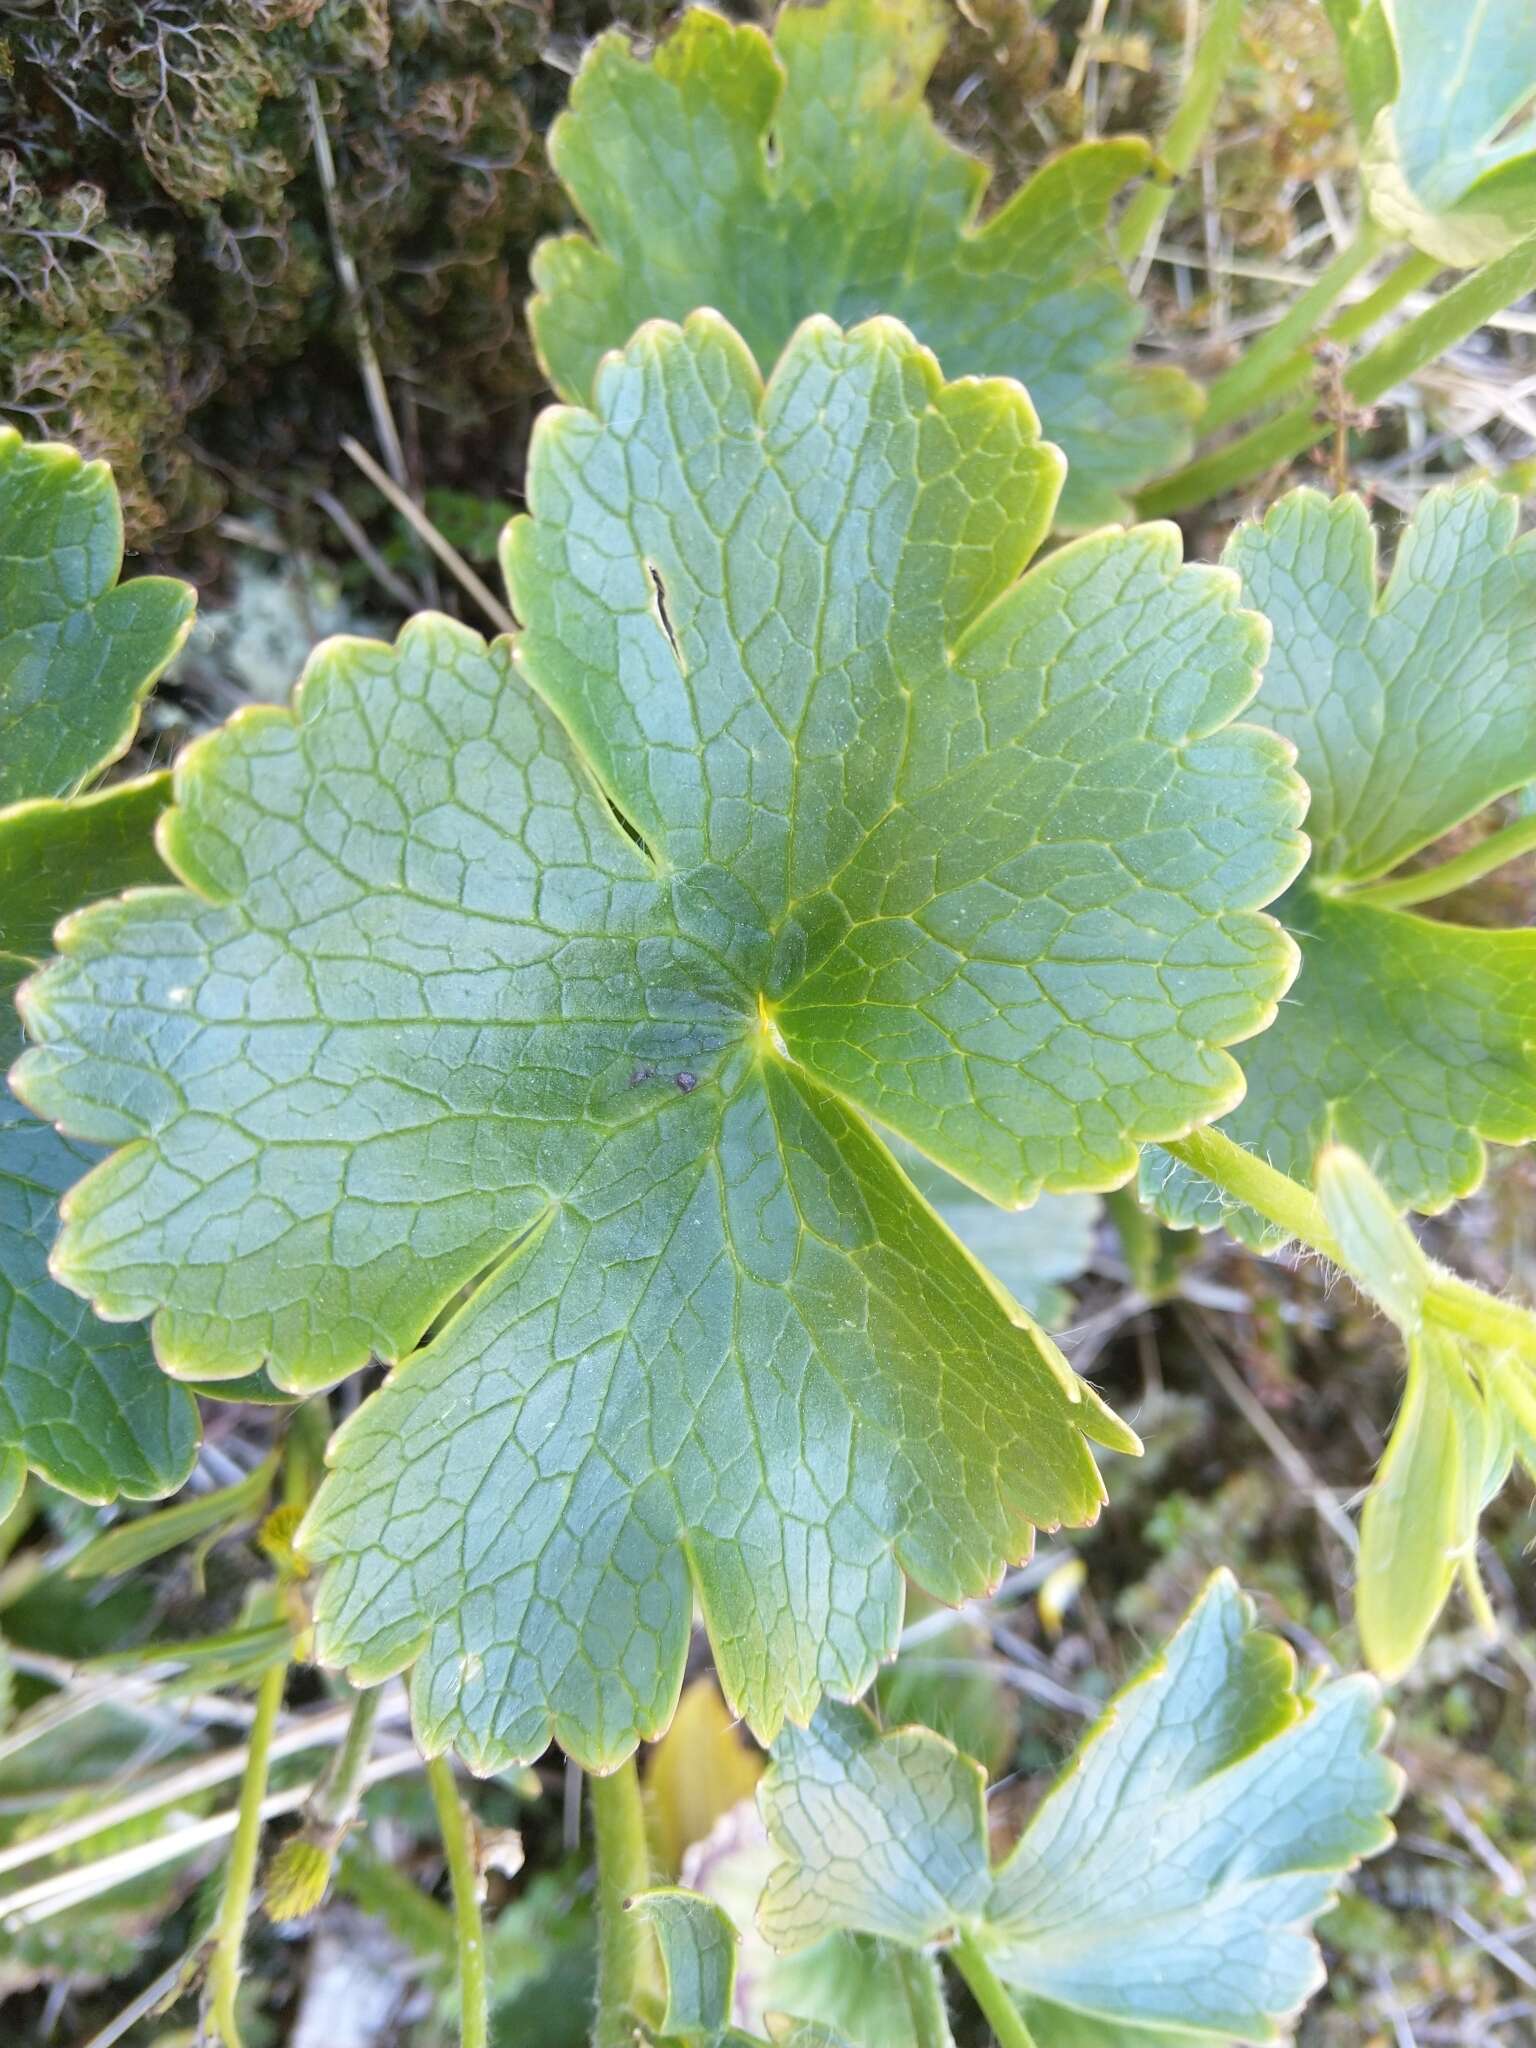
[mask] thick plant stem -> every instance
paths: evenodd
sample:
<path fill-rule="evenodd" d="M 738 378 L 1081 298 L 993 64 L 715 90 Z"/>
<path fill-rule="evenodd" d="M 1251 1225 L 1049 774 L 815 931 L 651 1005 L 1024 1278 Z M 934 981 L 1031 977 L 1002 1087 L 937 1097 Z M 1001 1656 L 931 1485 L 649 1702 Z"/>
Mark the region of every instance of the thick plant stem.
<path fill-rule="evenodd" d="M 948 1952 L 951 1961 L 970 1989 L 993 2032 L 999 2048 L 1038 2048 L 1035 2040 L 1008 1991 L 995 1975 L 980 1948 L 969 1935 L 960 1938 Z"/>
<path fill-rule="evenodd" d="M 479 1878 L 473 1840 L 473 1823 L 459 1795 L 450 1759 L 443 1755 L 427 1762 L 426 1773 L 435 1807 L 449 1871 L 453 1911 L 459 1996 L 461 2048 L 487 2048 L 488 2026 L 485 1943 L 479 1893 Z"/>
<path fill-rule="evenodd" d="M 1178 106 L 1158 146 L 1158 153 L 1174 179 L 1189 170 L 1209 127 L 1237 43 L 1244 0 L 1213 0 L 1208 17 L 1199 23 L 1192 60 Z M 1118 236 L 1120 256 L 1128 262 L 1140 255 L 1159 230 L 1173 198 L 1171 181 L 1147 184 L 1134 197 L 1123 215 Z M 1200 0 L 1186 0 L 1189 5 L 1198 6 Z"/>
<path fill-rule="evenodd" d="M 1379 232 L 1365 221 L 1353 241 L 1343 248 L 1273 326 L 1226 371 L 1209 385 L 1200 425 L 1203 430 L 1215 429 L 1278 396 L 1306 377 L 1313 359 L 1306 345 L 1347 285 L 1376 258 L 1381 246 Z"/>
<path fill-rule="evenodd" d="M 242 1779 L 237 1820 L 216 1924 L 215 1943 L 207 1974 L 208 2010 L 215 2036 L 228 2048 L 241 2048 L 235 2003 L 241 1978 L 241 1952 L 252 1899 L 261 1832 L 261 1809 L 268 1782 L 271 1743 L 283 1698 L 288 1670 L 286 1662 L 275 1665 L 261 1678 L 250 1736 L 247 1761 Z"/>
<path fill-rule="evenodd" d="M 1518 818 L 1467 851 L 1432 868 L 1347 890 L 1347 901 L 1384 909 L 1402 909 L 1437 899 L 1468 886 L 1536 846 L 1536 816 Z"/>
<path fill-rule="evenodd" d="M 1357 405 L 1370 405 L 1450 349 L 1492 317 L 1536 287 L 1536 238 L 1535 234 L 1498 259 L 1473 272 L 1364 355 L 1342 378 L 1344 394 Z M 1334 424 L 1308 399 L 1143 492 L 1136 502 L 1141 517 L 1158 517 L 1185 510 L 1246 485 L 1304 453 L 1331 432 Z"/>
<path fill-rule="evenodd" d="M 1353 1269 L 1327 1224 L 1320 1204 L 1311 1192 L 1237 1144 L 1213 1126 L 1201 1126 L 1184 1138 L 1165 1142 L 1165 1150 L 1303 1244 L 1349 1273 L 1369 1299 L 1368 1279 Z M 1431 1281 L 1424 1298 L 1424 1317 L 1452 1334 L 1496 1352 L 1514 1351 L 1536 1363 L 1536 1312 L 1492 1296 L 1430 1260 Z"/>
<path fill-rule="evenodd" d="M 650 1859 L 637 1769 L 633 1756 L 609 1775 L 588 1777 L 596 1855 L 598 1928 L 597 2017 L 593 2048 L 632 2048 L 638 2018 L 650 2004 L 651 1976 L 650 1936 L 644 1922 L 627 1908 L 627 1901 L 650 1883 Z"/>

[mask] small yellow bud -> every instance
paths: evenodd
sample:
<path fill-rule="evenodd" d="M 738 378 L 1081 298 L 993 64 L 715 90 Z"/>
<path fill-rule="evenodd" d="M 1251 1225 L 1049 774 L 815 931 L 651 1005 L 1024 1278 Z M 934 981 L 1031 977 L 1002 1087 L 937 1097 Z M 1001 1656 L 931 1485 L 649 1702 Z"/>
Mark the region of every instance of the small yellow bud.
<path fill-rule="evenodd" d="M 1037 1598 L 1038 1613 L 1045 1632 L 1052 1641 L 1059 1639 L 1068 1612 L 1086 1582 L 1087 1568 L 1082 1559 L 1074 1556 L 1066 1559 L 1052 1570 L 1041 1585 Z"/>
<path fill-rule="evenodd" d="M 260 1525 L 257 1540 L 262 1551 L 288 1576 L 301 1577 L 308 1575 L 308 1563 L 293 1546 L 305 1510 L 299 1504 L 288 1504 L 273 1510 Z"/>
<path fill-rule="evenodd" d="M 329 1886 L 333 1863 L 333 1851 L 301 1833 L 287 1840 L 278 1850 L 268 1867 L 264 1903 L 267 1918 L 278 1925 L 305 1919 L 319 1907 Z"/>

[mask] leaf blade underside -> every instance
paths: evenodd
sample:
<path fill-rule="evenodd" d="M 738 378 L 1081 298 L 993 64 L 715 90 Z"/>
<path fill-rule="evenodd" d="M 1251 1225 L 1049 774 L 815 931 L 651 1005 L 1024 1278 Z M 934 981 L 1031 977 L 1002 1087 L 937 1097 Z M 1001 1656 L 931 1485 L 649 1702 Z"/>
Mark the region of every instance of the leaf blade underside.
<path fill-rule="evenodd" d="M 794 1950 L 830 1926 L 872 1931 L 917 1946 L 969 1936 L 1008 1985 L 1041 2004 L 1047 2041 L 1057 2009 L 1115 2029 L 1187 2030 L 1194 2038 L 1269 2042 L 1322 1980 L 1310 1928 L 1350 1866 L 1385 1846 L 1401 1774 L 1378 1753 L 1386 1726 L 1373 1681 L 1350 1677 L 1310 1691 L 1298 1688 L 1290 1650 L 1254 1629 L 1252 1608 L 1226 1573 L 1217 1573 L 1164 1651 L 1112 1701 L 1011 1852 L 995 1869 L 989 1862 L 981 1770 L 921 1728 L 882 1733 L 865 1710 L 824 1705 L 808 1729 L 785 1729 L 759 1796 L 779 1858 L 758 1915 L 774 1944 Z"/>
<path fill-rule="evenodd" d="M 1529 233 L 1536 193 L 1536 124 L 1528 107 L 1536 83 L 1536 20 L 1524 0 L 1488 0 L 1473 8 L 1446 7 L 1440 0 L 1325 0 L 1343 55 L 1346 82 L 1361 141 L 1361 169 L 1371 211 L 1387 232 L 1403 236 L 1443 262 L 1462 268 L 1498 257 Z"/>

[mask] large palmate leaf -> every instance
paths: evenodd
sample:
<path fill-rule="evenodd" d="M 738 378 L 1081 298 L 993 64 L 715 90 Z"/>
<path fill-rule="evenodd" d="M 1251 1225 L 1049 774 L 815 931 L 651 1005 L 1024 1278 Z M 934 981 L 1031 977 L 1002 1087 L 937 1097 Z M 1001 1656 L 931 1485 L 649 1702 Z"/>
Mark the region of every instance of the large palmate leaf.
<path fill-rule="evenodd" d="M 428 616 L 390 647 L 336 640 L 316 653 L 292 712 L 249 712 L 183 756 L 163 845 L 188 887 L 133 896 L 70 921 L 64 958 L 30 986 L 22 1093 L 73 1132 L 123 1147 L 73 1194 L 57 1270 L 115 1314 L 151 1313 L 165 1365 L 195 1379 L 269 1363 L 281 1385 L 319 1387 L 375 1354 L 408 1363 L 343 1429 L 304 1547 L 334 1561 L 318 1600 L 319 1650 L 369 1681 L 410 1663 L 420 1737 L 489 1765 L 536 1754 L 552 1734 L 586 1763 L 611 1764 L 671 1715 L 697 1596 L 729 1703 L 761 1733 L 865 1685 L 897 1641 L 903 1569 L 945 1600 L 975 1593 L 1045 1525 L 1092 1518 L 1102 1489 L 1087 1443 L 1135 1443 L 942 1226 L 863 1120 L 871 1115 L 999 1202 L 1123 1177 L 1137 1145 L 1229 1107 L 1239 1075 L 1223 1044 L 1264 1024 L 1292 969 L 1290 942 L 1258 910 L 1296 870 L 1301 794 L 1280 741 L 1230 721 L 1250 697 L 1263 636 L 1224 572 L 1182 566 L 1171 527 L 1077 541 L 1014 582 L 1050 522 L 1059 463 L 1014 384 L 942 384 L 932 358 L 893 322 L 801 328 L 765 391 L 745 345 L 715 314 L 648 328 L 599 375 L 595 412 L 546 412 L 529 458 L 532 516 L 510 528 L 505 557 L 524 634 L 515 651 Z"/>
<path fill-rule="evenodd" d="M 188 586 L 154 577 L 113 588 L 122 552 L 120 512 L 109 473 L 62 446 L 28 444 L 0 428 L 0 795 L 19 800 L 0 810 L 0 1066 L 21 1049 L 13 998 L 18 980 L 50 951 L 54 922 L 90 896 L 164 876 L 150 837 L 155 817 L 169 797 L 169 776 L 151 777 L 68 802 L 53 795 L 96 773 L 131 737 L 140 696 L 183 637 L 194 605 Z M 196 1404 L 157 1370 L 145 1330 L 101 1322 L 48 1271 L 61 1195 L 98 1155 L 38 1122 L 0 1083 L 0 1460 L 14 1473 L 28 1464 L 59 1486 L 89 1500 L 163 1495 L 186 1477 L 196 1448 Z"/>
<path fill-rule="evenodd" d="M 880 313 L 901 318 L 939 357 L 946 376 L 1008 374 L 1024 382 L 1049 434 L 1070 460 L 1057 518 L 1073 531 L 1125 516 L 1134 487 L 1182 459 L 1200 396 L 1178 370 L 1132 363 L 1141 317 L 1117 267 L 1106 224 L 1115 195 L 1148 164 L 1148 146 L 1133 137 L 1094 142 L 1063 152 L 979 226 L 988 169 L 942 137 L 926 109 L 922 89 L 947 36 L 947 14 L 932 0 L 829 0 L 782 8 L 773 37 L 693 7 L 648 62 L 634 57 L 622 32 L 606 34 L 588 54 L 551 136 L 551 157 L 592 233 L 548 241 L 535 252 L 530 320 L 542 358 L 561 396 L 586 403 L 598 361 L 647 319 L 715 306 L 738 327 L 767 371 L 801 318 L 823 312 L 845 322 Z"/>
<path fill-rule="evenodd" d="M 1386 230 L 1403 236 L 1447 264 L 1463 267 L 1497 256 L 1531 233 L 1536 217 L 1536 122 L 1529 105 L 1536 90 L 1536 11 L 1527 0 L 1324 0 L 1344 57 L 1346 83 L 1361 139 L 1361 168 L 1371 212 Z"/>
<path fill-rule="evenodd" d="M 1258 711 L 1298 749 L 1298 766 L 1313 792 L 1307 822 L 1314 849 L 1304 876 L 1275 908 L 1302 948 L 1302 969 L 1272 1029 L 1243 1054 L 1248 1094 L 1222 1128 L 1283 1171 L 1309 1181 L 1318 1149 L 1331 1136 L 1365 1156 L 1397 1202 L 1433 1212 L 1473 1188 L 1483 1171 L 1485 1140 L 1520 1143 L 1536 1134 L 1536 932 L 1470 929 L 1351 894 L 1536 772 L 1536 537 L 1516 538 L 1517 502 L 1481 484 L 1431 493 L 1401 539 L 1387 589 L 1377 596 L 1374 533 L 1362 502 L 1299 490 L 1235 535 L 1225 557 L 1275 628 Z M 1172 1221 L 1221 1221 L 1217 1194 L 1156 1155 L 1143 1164 L 1144 1182 Z M 1234 1216 L 1234 1225 L 1261 1239 L 1255 1219 Z"/>
<path fill-rule="evenodd" d="M 29 797 L 66 795 L 125 749 L 136 727 L 139 701 L 181 645 L 191 624 L 195 597 L 187 585 L 166 577 L 143 577 L 119 586 L 124 536 L 118 497 L 105 463 L 84 463 L 74 449 L 58 444 L 28 444 L 11 428 L 0 427 L 0 739 L 0 805 Z"/>
<path fill-rule="evenodd" d="M 780 1859 L 764 1893 L 758 1919 L 775 1944 L 793 1950 L 840 1926 L 920 1947 L 966 1939 L 982 1950 L 996 1975 L 1035 2001 L 1042 2042 L 1119 2041 L 1122 2029 L 1184 2030 L 1203 2040 L 1269 2042 L 1322 1980 L 1321 1960 L 1308 1931 L 1350 1866 L 1385 1846 L 1400 1774 L 1378 1754 L 1385 1723 L 1374 1682 L 1357 1676 L 1310 1690 L 1298 1686 L 1291 1650 L 1252 1627 L 1252 1608 L 1227 1574 L 1218 1572 L 1165 1650 L 1111 1704 L 1007 1858 L 989 1862 L 982 1770 L 926 1729 L 881 1732 L 865 1710 L 824 1703 L 808 1728 L 783 1730 L 759 1797 Z M 1106 2023 L 1104 2030 L 1066 2023 L 1071 2014 Z"/>

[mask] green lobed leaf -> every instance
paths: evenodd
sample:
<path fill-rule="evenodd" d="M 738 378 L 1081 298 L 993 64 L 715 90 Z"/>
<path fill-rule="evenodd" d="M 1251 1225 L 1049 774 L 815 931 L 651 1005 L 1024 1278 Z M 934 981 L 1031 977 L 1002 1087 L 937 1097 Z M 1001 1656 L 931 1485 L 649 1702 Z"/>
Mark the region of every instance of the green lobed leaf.
<path fill-rule="evenodd" d="M 51 953 L 53 927 L 62 915 L 87 902 L 137 885 L 170 880 L 154 849 L 153 832 L 158 817 L 171 801 L 171 774 L 161 772 L 68 800 L 40 798 L 20 802 L 0 812 L 0 952 L 40 961 Z"/>
<path fill-rule="evenodd" d="M 867 1933 L 922 1949 L 985 1923 L 993 1886 L 986 1831 L 985 1776 L 981 1766 L 925 1727 L 902 1727 L 884 1734 L 865 1708 L 824 1703 L 806 1729 L 788 1726 L 777 1739 L 758 1802 L 779 1858 L 759 1900 L 758 1922 L 775 1947 L 790 1952 L 806 1948 L 833 1929 Z"/>
<path fill-rule="evenodd" d="M 937 1959 L 866 1937 L 839 1932 L 792 1956 L 776 1956 L 759 1934 L 755 1948 L 766 1960 L 754 1989 L 756 2003 L 767 2011 L 770 2037 L 780 2010 L 800 2016 L 799 2025 L 818 2024 L 849 2048 L 954 2048 Z M 749 1917 L 755 1912 L 755 1894 L 746 1907 Z"/>
<path fill-rule="evenodd" d="M 169 776 L 152 776 L 69 802 L 58 796 L 98 771 L 129 743 L 142 695 L 185 637 L 195 601 L 190 587 L 159 577 L 116 585 L 122 552 L 121 516 L 109 472 L 64 446 L 27 444 L 0 427 L 0 802 L 0 1044 L 6 1065 L 21 1046 L 12 1000 L 19 979 L 50 950 L 55 921 L 89 897 L 165 876 L 149 835 L 169 797 Z M 37 1122 L 0 1083 L 0 1457 L 23 1459 L 55 1484 L 90 1501 L 154 1498 L 178 1486 L 192 1466 L 197 1439 L 196 1405 L 184 1391 L 167 1385 L 155 1364 L 145 1332 L 99 1321 L 49 1271 L 61 1196 L 97 1155 Z"/>
<path fill-rule="evenodd" d="M 648 319 L 714 306 L 738 327 L 766 372 L 801 319 L 822 312 L 845 323 L 879 313 L 902 319 L 939 357 L 947 376 L 1008 374 L 1021 380 L 1070 465 L 1056 516 L 1071 531 L 1126 517 L 1135 486 L 1184 459 L 1200 393 L 1179 370 L 1135 364 L 1131 351 L 1143 321 L 1116 263 L 1107 223 L 1115 196 L 1149 164 L 1149 147 L 1136 137 L 1090 142 L 1061 153 L 979 225 L 988 171 L 935 128 L 922 92 L 949 29 L 936 0 L 830 0 L 782 7 L 772 36 L 693 6 L 647 62 L 634 56 L 621 31 L 602 36 L 586 57 L 550 138 L 551 158 L 591 232 L 545 242 L 534 253 L 530 326 L 552 382 L 565 399 L 586 403 L 600 358 Z"/>
<path fill-rule="evenodd" d="M 1536 213 L 1536 123 L 1529 106 L 1536 89 L 1536 14 L 1528 0 L 1480 0 L 1474 5 L 1447 0 L 1324 0 L 1343 55 L 1347 88 L 1361 140 L 1361 171 L 1371 212 L 1382 226 L 1450 265 L 1465 267 L 1500 256 L 1531 232 Z"/>
<path fill-rule="evenodd" d="M 0 1081 L 0 1463 L 14 1454 L 60 1488 L 88 1501 L 156 1498 L 179 1487 L 191 1469 L 198 1442 L 197 1406 L 185 1390 L 168 1383 L 158 1368 L 143 1329 L 100 1321 L 82 1299 L 59 1284 L 48 1266 L 63 1194 L 100 1155 L 92 1148 L 64 1137 L 28 1113 Z M 21 1038 L 12 1002 L 16 977 L 29 964 L 0 954 L 0 1064 L 20 1050 Z"/>
<path fill-rule="evenodd" d="M 756 1924 L 756 1907 L 774 1857 L 753 1798 L 733 1807 L 687 1855 L 682 1881 L 723 1908 L 739 1934 L 735 2015 L 747 2029 L 773 2033 L 773 2016 L 791 2014 L 820 2023 L 855 2048 L 952 2048 L 938 1963 L 934 1957 L 860 1935 L 836 1933 L 792 1955 L 776 1954 Z M 675 1720 L 665 1740 L 674 1743 L 679 1725 Z"/>
<path fill-rule="evenodd" d="M 195 596 L 187 585 L 170 578 L 145 577 L 118 584 L 124 544 L 118 496 L 105 463 L 84 461 L 67 445 L 25 443 L 14 429 L 0 427 L 0 792 L 0 805 L 35 796 L 65 796 L 125 750 L 136 727 L 139 701 L 182 644 L 191 625 Z"/>
<path fill-rule="evenodd" d="M 1226 1573 L 1217 1573 L 1165 1650 L 1115 1699 L 1001 1865 L 989 1865 L 982 1771 L 926 1729 L 880 1731 L 864 1709 L 824 1704 L 808 1728 L 783 1730 L 759 1796 L 780 1859 L 764 1892 L 758 1919 L 776 1946 L 799 1948 L 834 1926 L 870 1931 L 917 1946 L 969 1937 L 1006 1983 L 1035 2000 L 1121 2028 L 1182 2029 L 1206 2039 L 1270 2042 L 1322 1980 L 1321 1960 L 1308 1930 L 1351 1865 L 1385 1846 L 1400 1774 L 1378 1754 L 1386 1725 L 1375 1683 L 1360 1676 L 1302 1690 L 1288 1646 L 1253 1629 L 1253 1609 Z"/>
<path fill-rule="evenodd" d="M 403 1364 L 342 1430 L 302 1547 L 333 1562 L 317 1600 L 319 1654 L 369 1683 L 409 1664 L 419 1737 L 491 1769 L 538 1754 L 552 1734 L 585 1764 L 612 1764 L 671 1717 L 697 1598 L 729 1703 L 762 1735 L 866 1684 L 898 1636 L 903 1572 L 952 1602 L 991 1584 L 1038 1527 L 1092 1519 L 1103 1493 L 1088 1445 L 1137 1443 L 941 1225 L 863 1119 L 872 1116 L 999 1201 L 1124 1178 L 1138 1144 L 1228 1107 L 1239 1079 L 1223 1044 L 1263 1025 L 1292 970 L 1289 941 L 1259 909 L 1295 872 L 1300 794 L 1279 741 L 1231 721 L 1251 696 L 1262 636 L 1224 572 L 1183 566 L 1171 527 L 1070 544 L 1015 582 L 1049 525 L 1059 467 L 1016 385 L 951 384 L 896 323 L 803 326 L 765 391 L 745 346 L 715 314 L 648 328 L 598 378 L 595 413 L 546 412 L 530 455 L 530 506 L 504 548 L 523 638 L 490 646 L 444 618 L 416 620 L 394 648 L 342 639 L 317 651 L 290 712 L 250 711 L 182 756 L 162 844 L 187 888 L 137 894 L 69 921 L 63 959 L 28 986 L 35 1049 L 17 1071 L 32 1106 L 118 1152 L 74 1191 L 56 1269 L 113 1314 L 150 1314 L 166 1367 L 199 1381 L 269 1365 L 280 1386 L 319 1387 L 376 1354 Z"/>
<path fill-rule="evenodd" d="M 1203 2032 L 1146 2028 L 1093 2017 L 1039 1999 L 1021 1998 L 1018 2003 L 1036 2048 L 1210 2048 L 1210 2036 Z"/>
<path fill-rule="evenodd" d="M 1516 537 L 1518 503 L 1482 484 L 1431 492 L 1402 536 L 1385 590 L 1377 595 L 1374 531 L 1361 500 L 1298 490 L 1234 536 L 1225 557 L 1276 632 L 1257 712 L 1297 749 L 1298 765 L 1312 792 L 1307 824 L 1314 848 L 1306 873 L 1274 908 L 1301 945 L 1301 971 L 1273 1026 L 1242 1055 L 1248 1093 L 1222 1129 L 1281 1170 L 1310 1183 L 1319 1149 L 1333 1138 L 1365 1157 L 1395 1203 L 1433 1212 L 1474 1188 L 1485 1166 L 1484 1140 L 1521 1143 L 1536 1133 L 1536 932 L 1471 929 L 1350 895 L 1501 795 L 1536 778 L 1536 707 L 1531 651 L 1536 642 L 1536 536 Z M 1228 1223 L 1251 1241 L 1272 1243 L 1275 1235 L 1159 1154 L 1143 1161 L 1142 1188 L 1173 1223 Z"/>

